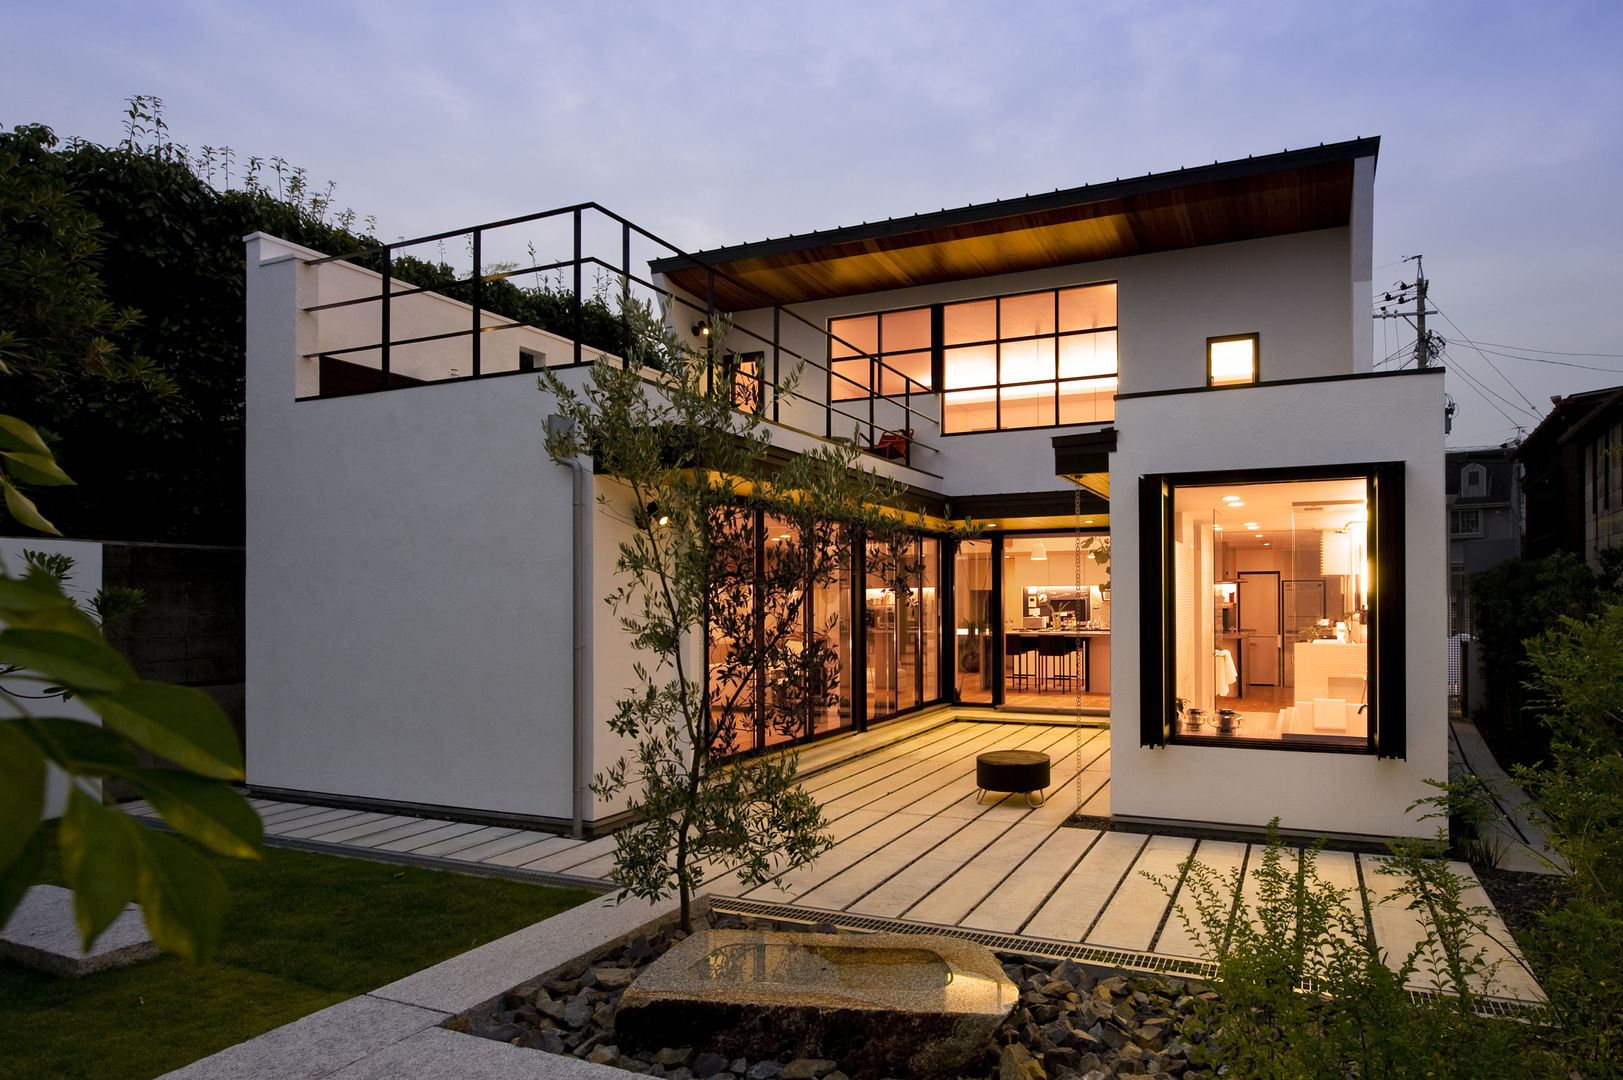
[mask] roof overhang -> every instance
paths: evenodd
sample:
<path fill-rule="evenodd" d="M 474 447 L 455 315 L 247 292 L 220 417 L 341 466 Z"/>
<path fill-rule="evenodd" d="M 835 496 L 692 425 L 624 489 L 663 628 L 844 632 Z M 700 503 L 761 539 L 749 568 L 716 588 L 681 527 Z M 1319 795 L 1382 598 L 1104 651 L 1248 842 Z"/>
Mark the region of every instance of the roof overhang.
<path fill-rule="evenodd" d="M 785 304 L 1346 226 L 1352 221 L 1356 160 L 1376 157 L 1380 139 L 1368 138 L 1024 197 L 655 260 L 651 268 L 688 294 L 728 312 Z"/>

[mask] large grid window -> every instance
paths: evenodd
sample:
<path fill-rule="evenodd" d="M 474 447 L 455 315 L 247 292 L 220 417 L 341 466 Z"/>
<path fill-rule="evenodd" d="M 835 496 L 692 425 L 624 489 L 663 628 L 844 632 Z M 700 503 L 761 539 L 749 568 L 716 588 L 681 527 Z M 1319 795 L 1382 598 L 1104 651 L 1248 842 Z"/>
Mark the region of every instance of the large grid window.
<path fill-rule="evenodd" d="M 831 370 L 830 401 L 864 399 L 873 396 L 889 397 L 928 391 L 932 388 L 932 311 L 928 307 L 830 320 Z"/>
<path fill-rule="evenodd" d="M 830 319 L 830 401 L 838 401 L 942 391 L 942 432 L 946 434 L 1103 422 L 1113 419 L 1118 376 L 1116 284 L 1105 283 Z"/>
<path fill-rule="evenodd" d="M 943 305 L 943 430 L 944 434 L 1089 423 L 1113 419 L 1118 378 L 1116 284 L 1110 283 Z"/>

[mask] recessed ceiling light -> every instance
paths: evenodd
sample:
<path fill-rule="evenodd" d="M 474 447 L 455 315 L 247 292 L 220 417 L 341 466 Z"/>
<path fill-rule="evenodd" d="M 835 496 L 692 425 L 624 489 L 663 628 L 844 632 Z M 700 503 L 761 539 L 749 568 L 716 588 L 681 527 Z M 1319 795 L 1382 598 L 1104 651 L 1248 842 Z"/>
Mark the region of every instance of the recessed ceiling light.
<path fill-rule="evenodd" d="M 1231 494 L 1229 495 L 1222 496 L 1223 501 L 1232 503 L 1234 502 L 1238 502 L 1240 497 L 1236 495 Z"/>
<path fill-rule="evenodd" d="M 1236 500 L 1229 503 L 1229 509 L 1237 509 L 1242 507 L 1246 504 L 1240 501 Z"/>
<path fill-rule="evenodd" d="M 1253 530 L 1260 528 L 1260 524 L 1256 522 L 1246 522 L 1243 527 L 1246 529 Z"/>

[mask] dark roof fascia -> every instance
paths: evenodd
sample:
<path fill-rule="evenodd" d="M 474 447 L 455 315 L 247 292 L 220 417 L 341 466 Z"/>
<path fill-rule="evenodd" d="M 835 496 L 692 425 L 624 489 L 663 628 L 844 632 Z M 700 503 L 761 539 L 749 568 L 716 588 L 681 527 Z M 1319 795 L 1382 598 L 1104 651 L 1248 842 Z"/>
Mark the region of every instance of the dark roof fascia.
<path fill-rule="evenodd" d="M 652 271 L 658 274 L 749 259 L 791 254 L 813 248 L 900 236 L 1114 200 L 1121 200 L 1201 185 L 1246 179 L 1288 169 L 1313 167 L 1378 156 L 1379 136 L 1296 150 L 1098 184 L 891 219 L 667 257 L 650 261 Z"/>

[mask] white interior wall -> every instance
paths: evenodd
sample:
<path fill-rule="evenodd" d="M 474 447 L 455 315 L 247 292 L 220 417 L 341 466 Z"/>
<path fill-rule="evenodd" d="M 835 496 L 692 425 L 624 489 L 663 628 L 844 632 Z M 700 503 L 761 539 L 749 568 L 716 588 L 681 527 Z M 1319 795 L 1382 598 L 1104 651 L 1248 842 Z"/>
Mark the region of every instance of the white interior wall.
<path fill-rule="evenodd" d="M 1446 540 L 1443 515 L 1442 372 L 1428 372 L 1271 387 L 1266 385 L 1119 401 L 1119 443 L 1111 462 L 1113 607 L 1112 814 L 1260 827 L 1277 815 L 1285 828 L 1378 836 L 1429 834 L 1433 825 L 1420 822 L 1403 808 L 1433 792 L 1423 781 L 1446 778 L 1445 640 Z M 1353 755 L 1195 745 L 1140 746 L 1140 658 L 1138 478 L 1153 474 L 1385 461 L 1404 460 L 1406 579 L 1404 618 L 1407 661 L 1407 758 L 1396 761 Z M 1258 429 L 1256 417 L 1268 417 L 1267 429 Z"/>

